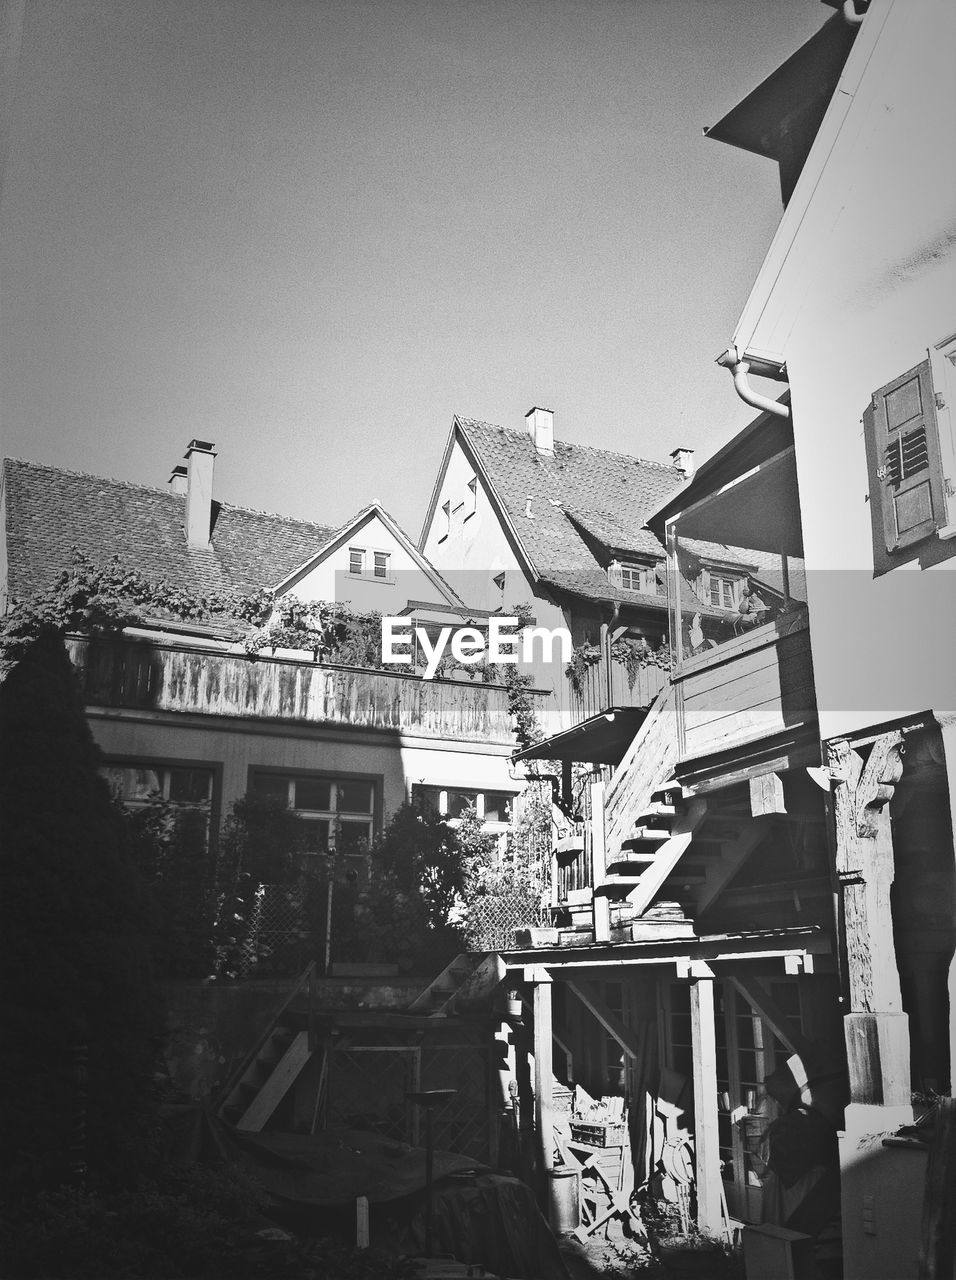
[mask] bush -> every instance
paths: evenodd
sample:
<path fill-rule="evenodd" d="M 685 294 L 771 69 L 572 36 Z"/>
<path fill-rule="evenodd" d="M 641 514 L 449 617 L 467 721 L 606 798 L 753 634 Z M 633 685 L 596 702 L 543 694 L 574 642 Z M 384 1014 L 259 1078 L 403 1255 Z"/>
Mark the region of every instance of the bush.
<path fill-rule="evenodd" d="M 177 1280 L 183 1276 L 201 1280 L 400 1280 L 414 1274 L 409 1262 L 372 1250 L 358 1251 L 336 1240 L 302 1241 L 274 1231 L 270 1238 L 259 1235 L 263 1194 L 253 1181 L 232 1167 L 172 1166 L 152 1181 L 141 1181 L 133 1190 L 103 1194 L 69 1189 L 43 1194 L 0 1217 L 0 1243 L 4 1258 L 6 1280 Z"/>

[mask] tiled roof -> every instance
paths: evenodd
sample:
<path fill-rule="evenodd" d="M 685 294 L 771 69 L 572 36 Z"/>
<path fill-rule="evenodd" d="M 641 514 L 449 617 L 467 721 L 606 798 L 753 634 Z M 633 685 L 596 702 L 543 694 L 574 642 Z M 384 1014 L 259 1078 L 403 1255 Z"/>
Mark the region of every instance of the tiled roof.
<path fill-rule="evenodd" d="M 602 571 L 606 561 L 599 560 L 589 545 L 587 536 L 611 551 L 631 550 L 635 553 L 663 557 L 663 548 L 654 535 L 643 529 L 644 518 L 659 507 L 682 482 L 673 466 L 594 447 L 554 441 L 554 457 L 539 454 L 529 433 L 461 417 L 455 421 L 474 452 L 514 526 L 539 578 L 582 595 L 635 602 L 635 593 L 621 592 L 607 583 Z M 642 602 L 663 605 L 661 597 L 645 597 Z M 530 516 L 526 514 L 530 497 Z"/>
<path fill-rule="evenodd" d="M 57 573 L 70 564 L 74 547 L 97 564 L 118 556 L 124 565 L 193 593 L 233 590 L 243 593 L 275 585 L 328 540 L 333 530 L 323 525 L 214 502 L 211 549 L 188 548 L 184 531 L 185 497 L 169 491 L 8 458 L 3 462 L 7 513 L 8 589 L 11 596 L 23 596 L 52 583 Z"/>

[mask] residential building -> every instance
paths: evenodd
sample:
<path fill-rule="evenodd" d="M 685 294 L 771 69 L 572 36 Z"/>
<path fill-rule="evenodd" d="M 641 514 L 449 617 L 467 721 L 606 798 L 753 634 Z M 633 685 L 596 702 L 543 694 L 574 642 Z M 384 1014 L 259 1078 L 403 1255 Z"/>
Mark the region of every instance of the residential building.
<path fill-rule="evenodd" d="M 842 6 L 819 34 L 844 51 L 831 65 L 815 120 L 785 186 L 790 198 L 724 358 L 744 394 L 751 374 L 766 374 L 787 384 L 801 503 L 812 657 L 846 960 L 843 991 L 851 1097 L 841 1144 L 846 1276 L 872 1279 L 910 1273 L 918 1250 L 923 1166 L 919 1154 L 882 1143 L 882 1136 L 913 1117 L 911 1100 L 951 1094 L 954 1051 L 956 900 L 953 836 L 956 795 L 956 666 L 953 662 L 956 539 L 956 269 L 951 248 L 956 172 L 951 146 L 956 94 L 951 68 L 956 12 L 941 0 L 872 0 L 871 5 Z M 774 88 L 773 77 L 755 92 L 782 123 L 797 105 L 795 80 Z M 736 126 L 746 102 L 711 132 L 736 145 L 749 145 Z"/>
<path fill-rule="evenodd" d="M 613 706 L 646 708 L 665 681 L 659 664 L 628 660 L 629 642 L 635 655 L 659 649 L 666 635 L 666 606 L 662 546 L 643 526 L 643 517 L 679 486 L 693 469 L 693 450 L 675 450 L 672 464 L 658 463 L 607 450 L 555 440 L 553 411 L 535 407 L 527 413 L 525 429 L 518 430 L 455 416 L 418 543 L 422 551 L 470 603 L 507 615 L 520 605 L 529 605 L 538 627 L 568 629 L 575 651 L 589 650 L 572 682 L 565 675 L 566 660 L 541 654 L 534 668 L 535 685 L 553 691 L 548 710 L 542 708 L 543 728 L 550 734 Z"/>
<path fill-rule="evenodd" d="M 940 1237 L 920 1239 L 921 1221 L 946 1221 L 945 1197 L 923 1201 L 928 1150 L 909 1127 L 952 1089 L 956 930 L 953 611 L 954 521 L 954 269 L 950 244 L 956 177 L 949 141 L 956 105 L 948 58 L 956 40 L 956 11 L 933 0 L 841 4 L 819 33 L 708 134 L 778 160 L 785 211 L 725 356 L 736 391 L 761 414 L 646 521 L 667 546 L 672 680 L 628 746 L 609 729 L 553 738 L 540 749 L 612 765 L 610 780 L 594 771 L 589 810 L 556 846 L 555 930 L 528 935 L 528 948 L 507 956 L 511 972 L 531 984 L 544 1029 L 553 1015 L 559 1065 L 565 1048 L 592 1088 L 622 1057 L 637 1175 L 693 1184 L 698 1223 L 719 1232 L 728 1213 L 779 1252 L 779 1275 L 803 1249 L 823 1275 L 839 1249 L 846 1280 L 911 1275 Z M 696 616 L 686 590 L 697 578 L 693 543 L 709 540 L 749 549 L 754 562 L 729 628 Z M 779 1135 L 789 1127 L 795 1161 L 782 1179 Z M 693 1144 L 693 1160 L 681 1166 L 666 1149 L 676 1141 Z M 552 1049 L 541 1030 L 533 1046 L 550 1064 Z"/>
<path fill-rule="evenodd" d="M 252 790 L 281 797 L 316 829 L 316 848 L 354 854 L 380 830 L 387 817 L 420 787 L 431 788 L 453 816 L 473 802 L 491 831 L 504 832 L 510 826 L 512 801 L 524 785 L 509 764 L 515 741 L 505 688 L 464 679 L 424 679 L 413 667 L 334 663 L 282 641 L 250 647 L 233 620 L 184 620 L 171 609 L 152 607 L 142 624 L 117 634 L 70 635 L 67 645 L 80 677 L 90 724 L 115 792 L 132 807 L 153 796 L 207 810 L 212 841 L 234 802 Z M 214 446 L 194 439 L 166 490 L 14 460 L 5 460 L 0 498 L 3 601 L 22 599 L 51 584 L 77 552 L 98 566 L 112 560 L 163 585 L 170 598 L 268 591 L 277 613 L 292 600 L 348 602 L 354 610 L 405 616 L 425 627 L 450 619 L 462 625 L 476 618 L 383 508 L 374 502 L 339 529 L 239 507 L 214 497 Z"/>

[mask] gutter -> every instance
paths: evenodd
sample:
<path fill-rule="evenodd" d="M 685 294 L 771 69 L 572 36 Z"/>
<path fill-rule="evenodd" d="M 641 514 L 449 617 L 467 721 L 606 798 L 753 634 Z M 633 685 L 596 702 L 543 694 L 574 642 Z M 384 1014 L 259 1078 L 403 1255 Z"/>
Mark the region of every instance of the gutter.
<path fill-rule="evenodd" d="M 754 408 L 784 418 L 790 418 L 790 410 L 788 406 L 759 393 L 750 386 L 748 379 L 752 367 L 751 362 L 741 357 L 737 347 L 732 344 L 715 362 L 731 370 L 737 394 L 745 403 Z M 779 373 L 785 373 L 782 366 Z"/>

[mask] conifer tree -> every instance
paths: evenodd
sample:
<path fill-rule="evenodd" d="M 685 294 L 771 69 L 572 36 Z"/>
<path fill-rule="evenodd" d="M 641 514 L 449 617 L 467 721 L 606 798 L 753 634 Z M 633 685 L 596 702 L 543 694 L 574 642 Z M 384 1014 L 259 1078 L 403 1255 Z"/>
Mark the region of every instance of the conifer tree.
<path fill-rule="evenodd" d="M 162 1028 L 162 1006 L 149 971 L 149 904 L 125 847 L 125 826 L 98 771 L 99 753 L 87 723 L 74 672 L 60 636 L 41 632 L 0 683 L 0 934 L 3 950 L 0 984 L 5 1033 L 0 1041 L 0 1074 L 6 1101 L 0 1112 L 0 1168 L 5 1189 L 26 1192 L 81 1177 L 84 1164 L 94 1179 L 123 1181 L 142 1159 L 151 1125 L 152 1076 Z"/>

